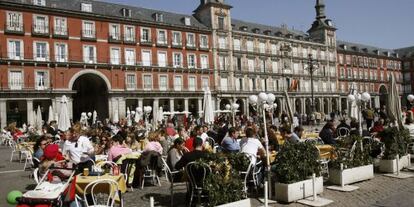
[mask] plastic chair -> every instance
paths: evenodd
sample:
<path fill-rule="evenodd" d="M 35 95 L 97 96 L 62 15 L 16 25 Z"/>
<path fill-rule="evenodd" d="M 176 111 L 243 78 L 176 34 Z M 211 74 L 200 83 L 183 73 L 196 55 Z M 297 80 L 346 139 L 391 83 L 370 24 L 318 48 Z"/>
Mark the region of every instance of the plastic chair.
<path fill-rule="evenodd" d="M 40 183 L 39 182 L 39 176 L 40 178 L 39 173 L 39 168 L 35 168 L 33 171 L 33 176 L 32 174 L 34 181 L 35 179 L 36 184 Z"/>
<path fill-rule="evenodd" d="M 182 185 L 186 183 L 184 182 L 174 182 L 174 178 L 181 173 L 179 172 L 181 171 L 171 171 L 171 170 L 168 165 L 165 159 L 163 157 L 162 160 L 164 167 L 167 179 L 170 183 L 170 192 L 171 202 L 171 206 L 173 206 L 174 194 L 174 186 L 178 186 L 179 184 Z"/>
<path fill-rule="evenodd" d="M 149 165 L 144 167 L 144 171 L 141 188 L 142 190 L 145 184 L 145 179 L 147 178 L 151 178 L 152 181 L 155 186 L 155 183 L 158 183 L 158 186 L 161 186 L 160 180 L 157 174 L 156 169 L 156 163 L 157 165 L 156 159 L 159 159 L 156 157 L 152 157 Z"/>
<path fill-rule="evenodd" d="M 88 184 L 84 190 L 84 194 L 83 194 L 86 207 L 113 207 L 115 202 L 116 195 L 118 194 L 118 185 L 114 180 L 108 179 L 101 179 L 92 182 Z M 105 194 L 108 195 L 108 199 L 101 199 L 106 202 L 99 204 L 98 205 L 97 194 L 97 193 L 101 194 Z M 99 186 L 103 186 L 101 185 L 108 185 L 108 191 L 103 191 L 100 189 L 95 187 Z M 92 204 L 94 205 L 89 205 L 87 198 L 87 193 L 90 193 L 92 198 Z"/>
<path fill-rule="evenodd" d="M 32 153 L 31 152 L 26 150 L 22 150 L 21 152 L 20 150 L 21 155 L 23 155 L 25 159 L 24 169 L 22 170 L 25 170 L 27 165 L 27 164 L 31 164 L 32 168 L 34 166 Z"/>
<path fill-rule="evenodd" d="M 201 204 L 201 198 L 203 197 L 205 198 L 209 196 L 204 192 L 204 181 L 209 174 L 211 173 L 211 169 L 208 165 L 204 163 L 195 162 L 191 162 L 186 165 L 185 169 L 187 173 L 189 180 L 191 191 L 190 199 L 188 207 L 189 206 L 191 206 L 193 199 L 195 195 L 197 196 L 198 204 Z"/>
<path fill-rule="evenodd" d="M 18 147 L 17 143 L 13 140 L 11 140 L 10 139 L 9 144 L 12 149 L 10 160 L 11 163 L 13 159 L 13 157 L 17 152 L 19 155 L 19 161 L 21 161 L 21 157 L 20 155 L 21 151 Z"/>

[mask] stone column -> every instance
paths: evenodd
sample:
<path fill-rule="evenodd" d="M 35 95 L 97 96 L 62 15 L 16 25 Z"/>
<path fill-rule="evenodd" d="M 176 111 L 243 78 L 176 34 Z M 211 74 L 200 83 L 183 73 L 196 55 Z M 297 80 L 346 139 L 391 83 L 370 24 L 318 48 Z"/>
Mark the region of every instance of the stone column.
<path fill-rule="evenodd" d="M 200 97 L 198 100 L 198 113 L 202 111 L 203 111 L 203 101 Z"/>
<path fill-rule="evenodd" d="M 118 99 L 118 103 L 119 117 L 121 118 L 125 118 L 126 116 L 126 102 L 124 98 L 120 97 Z"/>
<path fill-rule="evenodd" d="M 73 122 L 73 101 L 72 97 L 67 97 L 68 105 L 68 109 L 70 120 L 71 118 Z"/>
<path fill-rule="evenodd" d="M 152 108 L 153 108 L 152 112 L 153 120 L 154 125 L 155 123 L 154 119 L 155 121 L 157 117 L 156 118 L 157 114 L 154 112 L 157 110 L 159 110 L 159 100 L 158 98 L 154 98 L 153 104 Z M 160 113 L 162 113 L 161 111 Z"/>
<path fill-rule="evenodd" d="M 246 117 L 247 116 L 248 117 L 250 113 L 249 110 L 249 98 L 247 98 L 246 97 L 245 102 L 244 106 L 245 104 L 245 109 L 244 109 Z"/>
<path fill-rule="evenodd" d="M 341 114 L 343 110 L 342 105 L 342 98 L 340 97 L 339 96 L 338 100 L 337 104 L 338 103 L 337 109 L 338 107 L 338 109 Z"/>
<path fill-rule="evenodd" d="M 32 99 L 28 99 L 26 100 L 27 104 L 27 118 L 28 122 L 27 120 L 28 123 L 26 124 L 29 124 L 33 126 L 34 123 L 31 122 L 31 119 L 32 121 L 34 117 L 33 116 L 33 101 Z"/>
<path fill-rule="evenodd" d="M 6 127 L 7 123 L 7 112 L 6 101 L 5 99 L 1 99 L 0 102 L 0 124 L 1 128 L 2 128 Z"/>
<path fill-rule="evenodd" d="M 171 98 L 170 101 L 170 112 L 174 112 L 174 98 Z"/>
<path fill-rule="evenodd" d="M 184 111 L 188 112 L 189 110 L 189 100 L 190 99 L 186 98 L 184 100 Z"/>
<path fill-rule="evenodd" d="M 306 114 L 306 98 L 302 98 L 301 105 L 302 110 L 302 114 Z"/>
<path fill-rule="evenodd" d="M 375 108 L 379 108 L 380 106 L 380 98 L 381 97 L 377 96 L 375 98 Z"/>
<path fill-rule="evenodd" d="M 143 99 L 141 98 L 139 99 L 138 100 L 138 108 L 139 106 L 142 110 L 143 108 Z"/>
<path fill-rule="evenodd" d="M 222 99 L 218 98 L 216 100 L 216 110 L 222 110 L 220 108 L 220 104 L 221 100 Z"/>

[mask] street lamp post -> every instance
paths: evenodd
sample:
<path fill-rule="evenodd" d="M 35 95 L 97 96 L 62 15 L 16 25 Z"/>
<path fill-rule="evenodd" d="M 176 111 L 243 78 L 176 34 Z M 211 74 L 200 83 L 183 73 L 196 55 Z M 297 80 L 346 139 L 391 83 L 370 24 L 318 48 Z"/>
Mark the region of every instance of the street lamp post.
<path fill-rule="evenodd" d="M 410 105 L 410 109 L 411 111 L 412 107 L 414 100 L 414 95 L 410 94 L 407 96 L 407 101 L 408 99 Z"/>
<path fill-rule="evenodd" d="M 307 62 L 308 67 L 306 69 L 309 71 L 311 80 L 311 113 L 312 115 L 315 111 L 314 91 L 313 78 L 313 74 L 318 68 L 318 64 L 316 60 L 314 60 L 312 54 L 309 54 Z"/>
<path fill-rule="evenodd" d="M 261 92 L 258 96 L 254 95 L 253 95 L 249 97 L 249 101 L 254 105 L 262 106 L 262 112 L 264 127 L 265 144 L 266 156 L 267 167 L 266 168 L 267 174 L 266 172 L 267 180 L 267 185 L 271 185 L 270 166 L 270 159 L 269 146 L 269 142 L 267 130 L 266 115 L 266 110 L 272 109 L 270 108 L 274 106 L 273 104 L 275 100 L 275 95 L 270 93 L 268 94 Z M 265 186 L 265 193 L 264 197 L 265 201 L 265 206 L 269 205 L 268 204 L 268 198 L 270 194 L 271 196 L 271 187 Z M 266 192 L 266 189 L 268 189 L 268 192 Z"/>
<path fill-rule="evenodd" d="M 228 104 L 226 104 L 225 108 L 227 109 L 225 110 L 230 110 L 232 115 L 232 124 L 234 128 L 235 126 L 235 114 L 240 106 L 238 105 L 240 104 L 234 103 L 232 105 Z"/>
<path fill-rule="evenodd" d="M 357 93 L 355 96 L 351 90 L 351 94 L 348 95 L 348 101 L 351 103 L 355 102 L 359 108 L 360 110 L 359 114 L 358 112 L 359 120 L 359 134 L 361 137 L 363 133 L 362 126 L 362 116 L 361 118 L 362 111 L 364 104 L 369 102 L 371 98 L 370 94 L 367 92 L 361 93 L 363 94 Z"/>

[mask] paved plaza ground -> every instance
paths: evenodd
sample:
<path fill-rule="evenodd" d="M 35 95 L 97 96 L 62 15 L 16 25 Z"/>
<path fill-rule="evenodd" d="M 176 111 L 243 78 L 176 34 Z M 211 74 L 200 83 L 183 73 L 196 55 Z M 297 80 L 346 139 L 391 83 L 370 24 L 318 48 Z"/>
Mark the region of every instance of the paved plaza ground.
<path fill-rule="evenodd" d="M 357 191 L 346 193 L 333 191 L 325 189 L 322 197 L 330 199 L 335 201 L 331 206 L 347 207 L 360 206 L 395 207 L 410 207 L 414 206 L 414 178 L 402 180 L 386 177 L 379 174 L 375 174 L 375 178 L 371 180 L 355 184 L 361 188 Z M 13 162 L 9 162 L 11 149 L 1 146 L 0 149 L 0 207 L 8 206 L 5 198 L 8 192 L 12 190 L 17 190 L 24 191 L 34 186 L 34 181 L 29 178 L 30 170 L 23 171 L 23 163 Z M 150 196 L 154 196 L 156 206 L 169 206 L 170 201 L 169 186 L 165 178 L 161 177 L 161 187 L 155 187 L 149 186 L 142 189 L 135 189 L 132 193 L 130 189 L 125 195 L 125 207 L 145 206 L 149 206 L 149 200 Z M 176 206 L 185 206 L 185 186 L 175 188 L 175 199 Z M 270 206 L 281 206 L 298 207 L 303 205 L 295 203 L 287 204 L 280 204 L 278 203 Z M 261 206 L 260 202 L 255 201 L 255 206 Z"/>

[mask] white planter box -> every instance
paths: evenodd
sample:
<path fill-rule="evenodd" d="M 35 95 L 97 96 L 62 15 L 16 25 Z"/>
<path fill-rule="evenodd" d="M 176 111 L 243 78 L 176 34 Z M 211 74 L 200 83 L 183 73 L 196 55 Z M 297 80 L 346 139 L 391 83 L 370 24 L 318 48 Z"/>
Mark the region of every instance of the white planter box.
<path fill-rule="evenodd" d="M 341 180 L 341 176 L 342 176 L 344 184 L 345 185 L 353 183 L 370 179 L 374 178 L 374 168 L 372 164 L 371 165 L 367 165 L 343 170 L 341 174 L 340 170 L 334 169 L 330 169 L 329 172 L 329 181 L 334 184 L 341 185 L 342 185 Z"/>
<path fill-rule="evenodd" d="M 275 199 L 278 201 L 287 202 L 291 202 L 309 197 L 313 195 L 313 188 L 312 179 L 307 179 L 309 180 L 306 180 L 290 184 L 279 183 L 275 183 Z M 316 193 L 319 194 L 323 192 L 323 177 L 318 177 L 316 178 L 315 187 Z"/>
<path fill-rule="evenodd" d="M 395 159 L 391 160 L 380 160 L 379 168 L 380 172 L 393 173 L 397 172 L 397 160 Z M 409 156 L 410 155 L 405 155 L 407 156 L 402 156 L 399 161 L 399 168 L 400 170 L 405 167 L 408 167 L 410 163 Z"/>
<path fill-rule="evenodd" d="M 252 207 L 251 199 L 244 199 L 242 200 L 230 203 L 224 204 L 217 206 L 215 207 Z"/>

